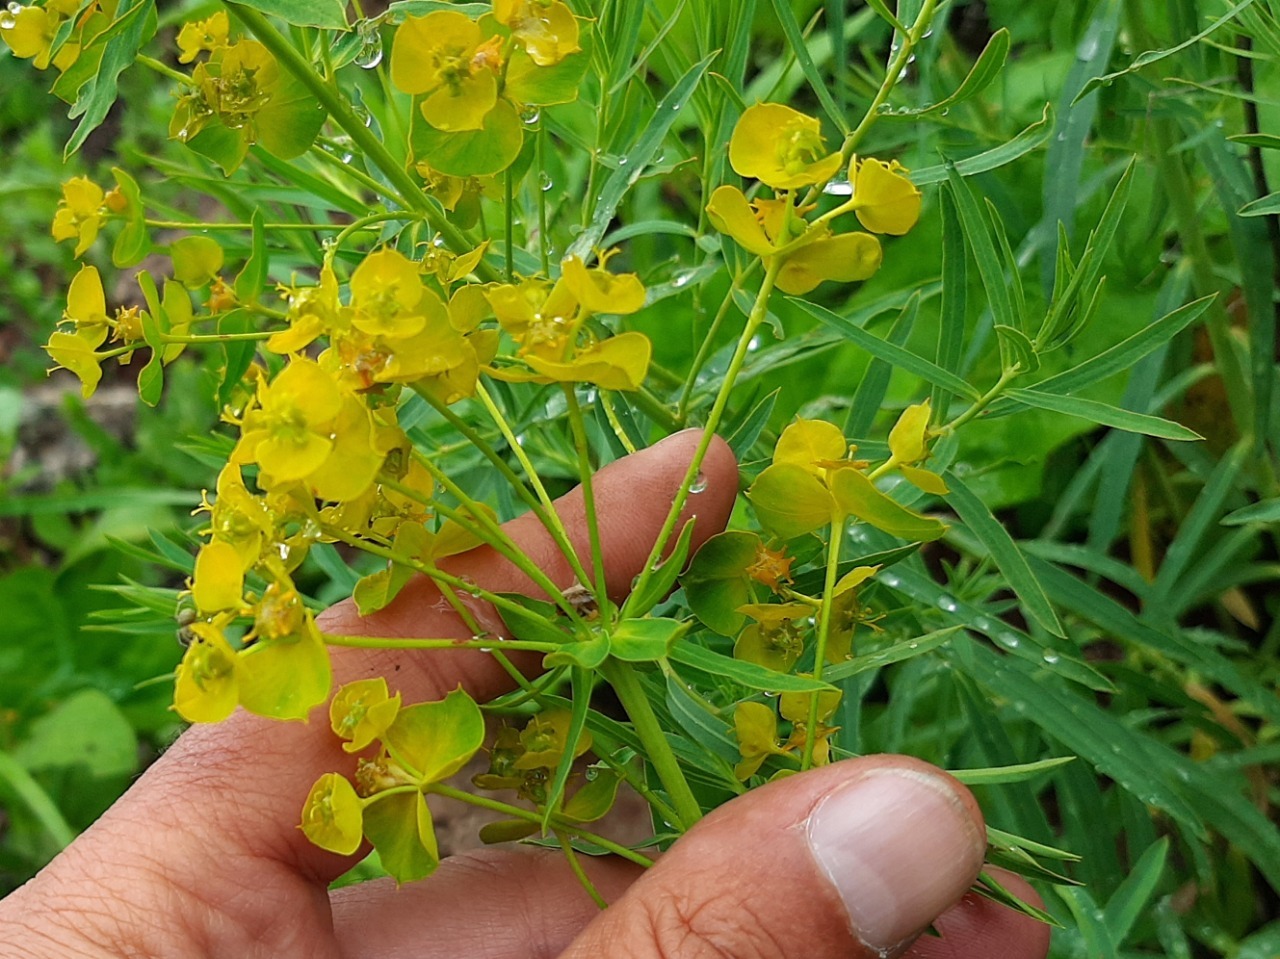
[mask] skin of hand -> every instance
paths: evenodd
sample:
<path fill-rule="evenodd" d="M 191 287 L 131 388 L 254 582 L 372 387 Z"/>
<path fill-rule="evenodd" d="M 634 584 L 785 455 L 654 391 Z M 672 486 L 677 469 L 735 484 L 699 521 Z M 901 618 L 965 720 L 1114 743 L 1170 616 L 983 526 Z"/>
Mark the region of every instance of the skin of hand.
<path fill-rule="evenodd" d="M 297 826 L 303 800 L 318 774 L 354 768 L 318 711 L 308 723 L 278 723 L 240 712 L 222 724 L 192 727 L 143 775 L 128 793 L 29 883 L 0 902 L 0 957 L 32 959 L 95 957 L 367 959 L 532 959 L 536 957 L 635 959 L 816 959 L 905 955 L 917 959 L 1042 959 L 1048 949 L 1048 929 L 1013 911 L 966 894 L 985 853 L 985 826 L 967 789 L 941 771 L 908 757 L 880 756 L 846 760 L 753 790 L 706 816 L 647 872 L 621 860 L 588 859 L 585 867 L 611 907 L 601 913 L 584 893 L 559 852 L 517 847 L 485 850 L 448 859 L 432 877 L 400 888 L 382 879 L 329 892 L 327 885 L 360 857 L 339 857 L 310 845 Z M 594 479 L 611 594 L 621 597 L 640 570 L 700 437 L 688 430 L 605 468 Z M 337 683 L 383 673 L 408 703 L 439 698 L 459 683 L 480 700 L 501 693 L 510 681 L 483 652 L 333 649 Z M 390 607 L 363 620 L 348 603 L 326 612 L 321 625 L 329 633 L 411 637 L 468 637 L 470 633 L 425 579 L 411 583 Z M 691 497 L 685 516 L 696 516 L 695 546 L 725 526 L 737 489 L 736 465 L 725 443 L 715 440 L 704 463 L 706 490 Z M 450 568 L 494 591 L 533 590 L 529 581 L 486 547 L 456 558 Z M 557 583 L 567 588 L 573 575 L 536 518 L 522 516 L 506 528 Z M 556 504 L 576 545 L 586 551 L 581 492 L 574 490 Z M 1033 891 L 1016 877 L 1002 876 L 1014 892 L 1038 903 Z M 932 922 L 940 936 L 913 937 Z"/>

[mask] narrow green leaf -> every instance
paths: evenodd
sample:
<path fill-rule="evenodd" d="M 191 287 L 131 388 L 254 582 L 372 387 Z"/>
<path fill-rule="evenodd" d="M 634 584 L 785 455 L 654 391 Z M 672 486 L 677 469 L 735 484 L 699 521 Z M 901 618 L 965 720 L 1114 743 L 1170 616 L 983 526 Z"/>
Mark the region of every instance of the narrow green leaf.
<path fill-rule="evenodd" d="M 773 9 L 785 37 L 811 88 L 842 136 L 847 136 L 850 129 L 843 112 L 833 99 L 810 53 L 790 0 L 772 0 Z"/>
<path fill-rule="evenodd" d="M 668 558 L 662 561 L 645 583 L 643 589 L 630 594 L 622 607 L 620 614 L 623 620 L 644 615 L 670 593 L 687 561 L 694 522 L 691 518 L 684 526 Z"/>
<path fill-rule="evenodd" d="M 668 675 L 666 703 L 673 716 L 686 733 L 700 746 L 709 751 L 712 755 L 729 764 L 735 763 L 741 758 L 733 732 L 732 726 L 720 717 L 709 712 L 702 703 L 691 695 L 678 675 Z"/>
<path fill-rule="evenodd" d="M 255 206 L 251 218 L 252 237 L 251 242 L 251 252 L 239 274 L 235 277 L 234 286 L 236 297 L 243 303 L 252 303 L 257 301 L 267 280 L 268 259 L 266 249 L 266 239 L 262 211 L 260 206 Z"/>
<path fill-rule="evenodd" d="M 976 400 L 981 396 L 977 390 L 955 374 L 943 369 L 936 364 L 904 348 L 885 341 L 856 325 L 850 320 L 815 304 L 796 298 L 790 298 L 791 303 L 799 307 L 873 356 L 916 375 L 930 383 L 957 395 Z"/>
<path fill-rule="evenodd" d="M 690 68 L 672 87 L 657 105 L 652 116 L 637 140 L 625 155 L 626 163 L 618 166 L 608 177 L 594 206 L 591 222 L 564 253 L 566 257 L 575 255 L 587 262 L 592 259 L 593 253 L 616 215 L 618 207 L 628 190 L 644 173 L 646 168 L 658 152 L 668 132 L 718 54 L 708 56 Z"/>
<path fill-rule="evenodd" d="M 771 692 L 813 692 L 828 691 L 833 688 L 830 684 L 807 677 L 779 673 L 757 664 L 739 660 L 714 652 L 691 641 L 676 643 L 668 655 L 671 661 L 738 684 L 750 689 Z"/>
<path fill-rule="evenodd" d="M 1280 212 L 1280 192 L 1275 192 L 1250 202 L 1241 207 L 1237 212 L 1240 217 L 1252 217 L 1269 215 Z"/>
<path fill-rule="evenodd" d="M 594 682 L 592 671 L 576 665 L 571 671 L 571 697 L 572 705 L 569 722 L 564 741 L 568 744 L 578 744 L 585 729 Z M 571 746 L 563 750 L 546 796 L 542 828 L 544 833 L 548 831 L 552 818 L 559 810 L 569 777 L 573 771 L 576 749 Z"/>
<path fill-rule="evenodd" d="M 1066 888 L 1058 891 L 1070 910 L 1075 922 L 1075 929 L 1082 941 L 1085 955 L 1101 957 L 1114 957 L 1118 955 L 1116 944 L 1102 920 L 1102 913 L 1088 892 L 1081 888 Z"/>
<path fill-rule="evenodd" d="M 961 627 L 948 627 L 870 653 L 855 655 L 852 659 L 828 667 L 824 672 L 824 681 L 836 683 L 868 671 L 911 659 L 925 654 L 942 646 L 949 641 Z"/>
<path fill-rule="evenodd" d="M 1121 943 L 1125 941 L 1137 920 L 1146 913 L 1156 892 L 1165 867 L 1170 846 L 1169 837 L 1162 837 L 1145 850 L 1129 874 L 1108 901 L 1103 913 L 1103 922 L 1114 942 Z"/>
<path fill-rule="evenodd" d="M 926 107 L 907 111 L 907 115 L 921 117 L 944 113 L 957 104 L 967 101 L 983 91 L 998 77 L 1006 62 L 1011 43 L 1009 31 L 1002 27 L 993 34 L 961 84 L 951 95 Z"/>
<path fill-rule="evenodd" d="M 949 187 L 955 201 L 959 220 L 982 282 L 995 323 L 999 326 L 1018 327 L 1019 319 L 1015 314 L 1007 279 L 992 238 L 992 226 L 972 187 L 964 181 L 958 171 L 952 167 L 948 174 Z"/>
<path fill-rule="evenodd" d="M 949 471 L 945 476 L 951 492 L 945 497 L 962 521 L 987 550 L 991 558 L 1021 602 L 1021 611 L 1051 634 L 1061 637 L 1067 636 L 1042 586 L 1031 569 L 1025 556 L 1003 525 L 997 520 L 986 506 L 958 476 Z"/>
<path fill-rule="evenodd" d="M 1271 523 L 1280 522 L 1280 498 L 1272 498 L 1255 503 L 1233 511 L 1222 518 L 1221 525 L 1238 526 L 1253 523 Z"/>
<path fill-rule="evenodd" d="M 1189 48 L 1210 36 L 1220 28 L 1231 21 L 1243 10 L 1253 4 L 1254 0 L 1242 0 L 1201 31 L 1178 44 L 1169 48 L 1147 51 L 1134 58 L 1126 68 L 1089 80 L 1076 97 L 1077 102 L 1097 88 L 1109 85 L 1120 78 Z"/>
<path fill-rule="evenodd" d="M 1073 368 L 1048 378 L 1034 385 L 1035 390 L 1042 393 L 1072 393 L 1124 370 L 1131 369 L 1136 362 L 1168 342 L 1199 319 L 1217 295 L 1211 294 L 1178 308 L 1154 321 L 1126 339 Z"/>
<path fill-rule="evenodd" d="M 1216 523 L 1227 499 L 1236 489 L 1237 477 L 1247 461 L 1247 450 L 1238 442 L 1216 466 L 1166 551 L 1153 587 L 1153 596 L 1157 598 L 1171 595 L 1181 579 L 1184 571 L 1203 550 L 1204 538 Z"/>
<path fill-rule="evenodd" d="M 0 751 L 0 781 L 8 787 L 8 791 L 27 807 L 55 846 L 60 849 L 70 844 L 75 837 L 75 832 L 62 815 L 54 801 L 25 768 L 4 751 Z"/>
<path fill-rule="evenodd" d="M 1001 145 L 973 156 L 957 160 L 951 163 L 935 165 L 912 171 L 910 178 L 918 187 L 948 180 L 949 169 L 953 168 L 960 176 L 965 177 L 992 170 L 1011 163 L 1043 145 L 1052 134 L 1054 117 L 1052 108 L 1046 105 L 1041 119 L 1031 124 L 1012 139 Z"/>
<path fill-rule="evenodd" d="M 1078 417 L 1100 424 L 1127 431 L 1177 441 L 1191 441 L 1204 439 L 1201 435 L 1172 421 L 1159 417 L 1137 413 L 1092 400 L 1026 389 L 1009 389 L 1005 395 L 1012 399 L 1033 407 Z"/>
<path fill-rule="evenodd" d="M 1031 763 L 976 769 L 948 770 L 949 774 L 968 786 L 1015 783 L 1035 778 L 1043 773 L 1075 761 L 1078 757 L 1072 756 L 1053 758 Z"/>

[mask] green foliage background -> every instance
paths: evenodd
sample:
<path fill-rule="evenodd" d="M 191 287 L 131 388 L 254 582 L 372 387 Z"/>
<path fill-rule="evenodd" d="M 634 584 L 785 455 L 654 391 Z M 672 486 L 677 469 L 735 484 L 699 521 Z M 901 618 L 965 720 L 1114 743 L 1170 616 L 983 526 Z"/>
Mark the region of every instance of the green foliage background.
<path fill-rule="evenodd" d="M 965 179 L 1003 224 L 1032 315 L 1049 304 L 1060 222 L 1077 260 L 1132 158 L 1131 197 L 1105 260 L 1106 289 L 1096 316 L 1070 346 L 1045 357 L 1040 380 L 1078 366 L 1199 296 L 1218 294 L 1200 322 L 1077 395 L 1187 424 L 1206 439 L 1189 445 L 1107 430 L 1081 418 L 1003 403 L 969 426 L 948 456 L 971 496 L 951 501 L 961 518 L 942 545 L 894 568 L 875 593 L 888 639 L 961 626 L 943 646 L 850 679 L 837 721 L 852 752 L 905 751 L 956 770 L 1080 757 L 1013 783 L 974 782 L 992 826 L 1079 855 L 1050 865 L 1083 886 L 1045 880 L 1057 956 L 1219 955 L 1249 959 L 1280 954 L 1280 832 L 1276 827 L 1278 597 L 1274 279 L 1280 250 L 1275 222 L 1280 72 L 1280 6 L 1273 3 L 997 0 L 946 7 L 863 149 L 945 181 L 941 163 L 996 151 L 1013 159 Z M 285 217 L 340 207 L 325 191 L 243 171 L 230 181 L 165 138 L 173 98 L 142 69 L 122 75 L 119 104 L 67 163 L 60 148 L 74 126 L 28 65 L 0 55 L 0 351 L 0 453 L 9 458 L 0 488 L 0 891 L 14 887 L 94 818 L 176 731 L 167 676 L 181 652 L 144 586 L 180 590 L 198 489 L 212 485 L 216 445 L 190 439 L 212 429 L 218 358 L 191 356 L 173 368 L 161 408 L 138 407 L 123 438 L 95 422 L 97 403 L 44 383 L 39 345 L 58 318 L 73 260 L 47 233 L 61 181 L 78 172 L 109 183 L 109 167 L 151 164 L 168 176 L 145 181 L 147 198 L 188 217 L 214 214 L 190 207 L 190 186 L 208 189 L 237 220 L 262 201 Z M 657 381 L 681 422 L 698 423 L 732 352 L 733 323 L 716 333 L 699 379 L 681 388 L 728 284 L 701 206 L 727 173 L 721 148 L 740 102 L 781 101 L 826 119 L 859 117 L 877 87 L 892 32 L 872 8 L 832 2 L 641 0 L 575 6 L 600 18 L 592 82 L 580 102 L 548 110 L 542 120 L 558 144 L 516 199 L 516 219 L 528 236 L 546 198 L 588 197 L 586 207 L 553 201 L 545 211 L 560 254 L 590 221 L 590 204 L 653 122 L 656 102 L 699 60 L 722 53 L 629 190 L 605 239 L 624 246 L 625 267 L 667 294 L 636 319 L 656 343 Z M 770 438 L 797 414 L 833 420 L 855 437 L 882 436 L 901 409 L 931 388 L 860 338 L 781 298 L 750 357 L 726 435 L 766 410 L 764 437 L 739 449 L 748 478 L 767 462 Z M 945 244 L 961 236 L 929 185 L 921 224 L 888 247 L 884 270 L 858 290 L 824 286 L 818 301 L 870 336 L 931 359 L 960 322 L 964 344 L 953 371 L 979 385 L 1001 375 L 987 286 L 969 259 L 962 308 L 938 293 Z M 1024 615 L 983 521 L 989 509 L 1012 535 L 1067 632 L 1061 640 Z M 959 87 L 990 36 L 1003 27 L 1012 43 L 1006 69 L 978 97 L 921 115 Z M 40 462 L 49 445 L 22 441 L 40 430 L 91 450 L 92 466 L 52 479 Z M 319 549 L 300 580 L 324 603 L 348 592 L 354 577 Z M 546 476 L 572 483 L 573 453 L 550 434 L 530 434 L 529 450 Z M 448 468 L 507 514 L 514 511 L 472 452 L 459 451 Z M 184 3 L 160 10 L 161 36 L 216 5 Z M 359 85 L 374 116 L 383 95 L 371 71 Z M 521 431 L 544 413 L 530 405 Z M 863 553 L 887 545 L 868 535 Z"/>

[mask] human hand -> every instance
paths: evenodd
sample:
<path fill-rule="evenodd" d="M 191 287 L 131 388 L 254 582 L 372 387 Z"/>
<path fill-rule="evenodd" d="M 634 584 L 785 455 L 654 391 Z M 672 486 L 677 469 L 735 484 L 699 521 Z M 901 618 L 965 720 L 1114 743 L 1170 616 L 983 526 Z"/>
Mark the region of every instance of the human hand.
<path fill-rule="evenodd" d="M 593 881 L 613 907 L 600 914 L 558 853 L 521 848 L 487 850 L 446 860 L 432 878 L 400 888 L 380 880 L 328 892 L 328 884 L 355 862 L 314 848 L 297 827 L 299 809 L 317 775 L 355 766 L 322 722 L 283 725 L 240 712 L 224 723 L 189 729 L 122 799 L 31 882 L 0 903 L 0 956 L 45 957 L 329 957 L 521 959 L 532 957 L 834 957 L 896 955 L 931 920 L 943 938 L 922 938 L 905 954 L 916 959 L 1037 959 L 1047 952 L 1048 930 L 1023 915 L 965 895 L 981 864 L 986 839 L 978 808 L 963 786 L 927 764 L 904 757 L 869 757 L 836 763 L 752 791 L 708 815 L 645 873 L 628 862 L 598 859 L 585 863 Z M 594 480 L 611 593 L 622 595 L 642 565 L 697 442 L 697 433 L 685 432 L 602 470 Z M 395 650 L 333 649 L 337 682 L 385 674 L 408 702 L 438 698 L 459 683 L 480 700 L 505 690 L 506 676 L 485 653 L 467 650 L 413 654 Z M 347 603 L 325 613 L 320 625 L 328 633 L 465 638 L 471 634 L 426 580 L 411 583 L 389 608 L 362 620 Z M 703 465 L 708 484 L 685 511 L 697 515 L 694 546 L 724 526 L 736 495 L 736 466 L 726 445 L 716 441 Z M 450 569 L 493 591 L 529 590 L 530 582 L 488 548 L 457 557 Z M 573 576 L 536 519 L 523 516 L 506 529 L 557 583 L 568 586 Z M 557 504 L 575 543 L 586 549 L 581 497 L 575 490 Z M 1017 894 L 1035 897 L 1016 877 L 1004 877 Z"/>

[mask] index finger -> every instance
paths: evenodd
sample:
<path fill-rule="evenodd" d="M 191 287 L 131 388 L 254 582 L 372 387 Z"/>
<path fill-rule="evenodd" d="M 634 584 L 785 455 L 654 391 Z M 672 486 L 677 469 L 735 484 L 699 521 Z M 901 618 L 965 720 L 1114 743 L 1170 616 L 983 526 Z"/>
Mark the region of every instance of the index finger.
<path fill-rule="evenodd" d="M 298 829 L 299 811 L 312 784 L 323 772 L 353 772 L 356 759 L 342 751 L 320 708 L 304 723 L 279 723 L 239 711 L 222 724 L 191 728 L 104 819 L 102 829 L 110 830 L 110 818 L 143 819 L 150 825 L 141 841 L 158 846 L 151 855 L 178 862 L 191 877 L 205 877 L 237 862 L 238 882 L 254 884 L 253 870 L 286 868 L 324 885 L 351 865 L 351 860 L 314 848 Z M 686 431 L 601 469 L 592 480 L 609 589 L 612 596 L 623 596 L 646 560 L 701 437 L 700 431 Z M 482 701 L 506 690 L 511 681 L 488 654 L 475 650 L 336 649 L 332 650 L 336 684 L 382 674 L 407 703 L 439 698 L 459 684 Z M 322 615 L 321 628 L 331 634 L 470 639 L 471 631 L 427 578 L 418 576 L 386 609 L 362 618 L 348 600 Z M 726 443 L 714 438 L 702 467 L 707 481 L 703 491 L 690 497 L 681 520 L 695 517 L 694 546 L 725 526 L 736 491 L 736 465 Z M 489 591 L 540 593 L 523 573 L 489 547 L 479 547 L 450 561 L 449 572 L 470 578 Z M 506 533 L 563 589 L 573 583 L 571 568 L 537 518 L 528 514 L 505 524 Z M 580 487 L 558 500 L 555 507 L 580 555 L 590 554 Z"/>

